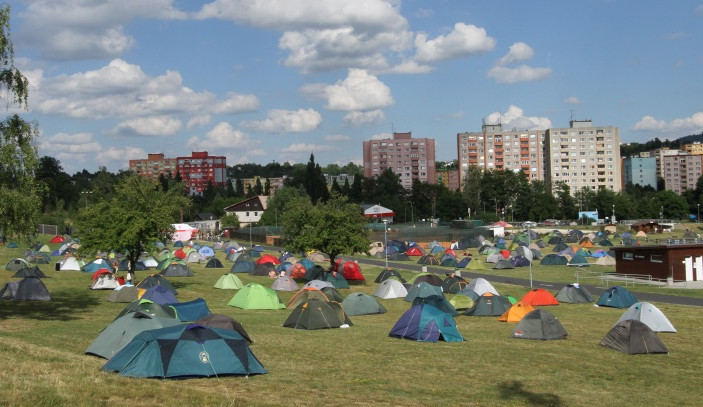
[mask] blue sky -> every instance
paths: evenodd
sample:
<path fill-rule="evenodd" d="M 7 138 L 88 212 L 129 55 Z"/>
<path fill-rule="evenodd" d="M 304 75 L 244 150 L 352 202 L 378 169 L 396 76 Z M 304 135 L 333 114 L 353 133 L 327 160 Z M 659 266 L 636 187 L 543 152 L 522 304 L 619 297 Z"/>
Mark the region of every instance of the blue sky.
<path fill-rule="evenodd" d="M 593 120 L 594 124 L 619 126 L 622 142 L 644 142 L 653 138 L 676 138 L 703 131 L 703 1 L 661 1 L 575 0 L 571 1 L 229 0 L 115 0 L 93 1 L 63 0 L 11 1 L 11 24 L 17 65 L 30 80 L 30 110 L 22 115 L 39 123 L 39 153 L 58 158 L 67 173 L 104 166 L 111 171 L 128 168 L 128 159 L 145 158 L 147 153 L 163 153 L 172 158 L 200 151 L 226 156 L 228 165 L 247 162 L 307 162 L 312 151 L 320 164 L 362 162 L 362 140 L 389 137 L 393 130 L 436 139 L 437 160 L 456 160 L 456 133 L 480 130 L 482 121 L 503 123 L 505 129 L 567 127 L 569 118 Z"/>

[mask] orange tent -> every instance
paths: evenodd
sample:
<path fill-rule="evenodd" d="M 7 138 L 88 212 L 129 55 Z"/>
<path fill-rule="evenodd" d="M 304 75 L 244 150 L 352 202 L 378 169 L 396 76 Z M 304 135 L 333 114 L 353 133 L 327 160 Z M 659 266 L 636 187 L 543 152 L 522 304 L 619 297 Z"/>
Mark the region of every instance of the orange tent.
<path fill-rule="evenodd" d="M 592 248 L 594 247 L 593 243 L 589 240 L 587 240 L 579 244 L 583 248 Z"/>
<path fill-rule="evenodd" d="M 288 271 L 289 276 L 294 279 L 299 279 L 304 278 L 305 275 L 307 270 L 306 270 L 305 266 L 301 263 L 295 263 Z"/>
<path fill-rule="evenodd" d="M 257 259 L 255 263 L 258 264 L 269 263 L 273 263 L 274 265 L 278 265 L 281 263 L 277 258 L 270 254 L 264 254 L 258 259 Z"/>
<path fill-rule="evenodd" d="M 499 321 L 506 322 L 518 322 L 528 313 L 535 309 L 529 304 L 525 304 L 521 301 L 519 301 L 514 304 L 502 315 L 498 319 Z"/>
<path fill-rule="evenodd" d="M 553 294 L 548 291 L 541 288 L 537 288 L 530 291 L 522 298 L 521 302 L 534 306 L 559 305 L 559 303 L 556 299 Z"/>

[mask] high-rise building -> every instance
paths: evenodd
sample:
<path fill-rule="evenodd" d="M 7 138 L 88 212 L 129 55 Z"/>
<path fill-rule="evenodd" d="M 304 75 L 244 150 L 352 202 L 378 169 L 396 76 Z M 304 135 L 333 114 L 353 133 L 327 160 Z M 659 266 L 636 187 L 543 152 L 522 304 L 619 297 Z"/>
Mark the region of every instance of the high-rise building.
<path fill-rule="evenodd" d="M 158 180 L 160 175 L 167 177 L 170 176 L 175 177 L 177 170 L 177 160 L 174 158 L 165 158 L 163 154 L 160 153 L 156 154 L 149 154 L 146 159 L 129 160 L 129 169 L 138 175 L 156 180 Z"/>
<path fill-rule="evenodd" d="M 224 187 L 226 184 L 226 158 L 223 156 L 211 156 L 206 152 L 192 152 L 191 157 L 177 157 L 177 170 L 181 177 L 189 194 L 192 195 L 202 195 L 210 181 L 213 186 L 220 186 Z"/>
<path fill-rule="evenodd" d="M 459 186 L 463 189 L 463 180 L 467 169 L 471 166 L 476 166 L 485 170 L 506 170 L 525 173 L 529 180 L 544 180 L 544 172 L 545 130 L 518 130 L 504 131 L 501 124 L 487 124 L 483 123 L 481 132 L 466 132 L 457 134 L 457 141 L 459 176 Z"/>
<path fill-rule="evenodd" d="M 620 145 L 619 129 L 613 126 L 594 127 L 591 120 L 571 120 L 569 128 L 551 128 L 547 130 L 545 180 L 550 186 L 558 182 L 564 182 L 569 186 L 572 194 L 583 188 L 595 190 L 604 188 L 617 192 L 621 190 L 620 152 Z"/>
<path fill-rule="evenodd" d="M 657 172 L 658 176 L 665 179 L 664 168 L 662 164 L 664 161 L 664 157 L 672 156 L 676 156 L 680 154 L 680 150 L 665 148 L 660 148 L 650 152 L 650 156 L 656 158 Z"/>
<path fill-rule="evenodd" d="M 652 157 L 643 158 L 641 157 L 629 157 L 624 159 L 623 160 L 623 177 L 624 185 L 630 183 L 634 185 L 646 186 L 650 186 L 656 190 L 657 186 L 657 171 L 656 158 Z"/>
<path fill-rule="evenodd" d="M 437 184 L 445 186 L 448 190 L 452 191 L 456 191 L 460 189 L 459 178 L 459 169 L 442 169 L 440 170 L 436 170 L 437 178 Z"/>
<path fill-rule="evenodd" d="M 682 146 L 682 150 L 686 152 L 688 154 L 699 155 L 703 154 L 703 143 L 699 142 L 692 142 L 694 143 L 689 143 L 685 144 Z"/>
<path fill-rule="evenodd" d="M 703 161 L 703 155 L 695 154 L 679 154 L 677 155 L 668 155 L 662 156 L 661 166 L 663 171 L 663 176 L 665 183 L 665 189 L 680 194 L 688 189 L 695 189 L 698 180 L 702 174 L 701 169 Z"/>
<path fill-rule="evenodd" d="M 411 189 L 414 178 L 432 184 L 436 184 L 435 163 L 435 140 L 428 138 L 413 138 L 411 133 L 399 133 L 393 132 L 393 138 L 367 141 L 363 141 L 363 154 L 364 178 L 378 177 L 385 169 L 390 169 L 399 176 L 401 185 L 407 189 Z"/>

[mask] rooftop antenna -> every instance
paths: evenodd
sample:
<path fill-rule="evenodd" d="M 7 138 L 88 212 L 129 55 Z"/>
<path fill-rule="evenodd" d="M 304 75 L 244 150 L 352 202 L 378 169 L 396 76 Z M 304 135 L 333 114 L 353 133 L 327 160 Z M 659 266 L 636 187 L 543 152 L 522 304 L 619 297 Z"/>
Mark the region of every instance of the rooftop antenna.
<path fill-rule="evenodd" d="M 573 114 L 574 110 L 572 109 L 570 109 L 570 121 L 573 121 Z"/>

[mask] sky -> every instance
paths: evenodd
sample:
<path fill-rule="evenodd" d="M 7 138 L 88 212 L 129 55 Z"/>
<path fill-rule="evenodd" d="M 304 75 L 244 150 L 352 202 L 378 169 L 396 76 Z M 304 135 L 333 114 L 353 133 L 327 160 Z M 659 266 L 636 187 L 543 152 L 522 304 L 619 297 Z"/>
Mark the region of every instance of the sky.
<path fill-rule="evenodd" d="M 146 158 L 148 153 L 163 153 L 168 157 L 189 156 L 193 150 L 226 156 L 228 166 L 244 163 L 306 163 L 312 152 L 320 165 L 362 163 L 362 141 L 390 137 L 393 131 L 436 139 L 437 161 L 456 160 L 456 133 L 480 131 L 482 123 L 502 123 L 504 128 L 524 130 L 568 126 L 569 119 L 592 120 L 595 126 L 618 126 L 622 142 L 645 142 L 654 138 L 673 139 L 703 131 L 703 1 L 605 0 L 536 1 L 395 0 L 9 0 L 15 64 L 30 80 L 29 110 L 7 109 L 39 124 L 38 154 L 57 158 L 67 174 L 104 167 L 113 172 L 128 168 L 129 159 Z"/>

